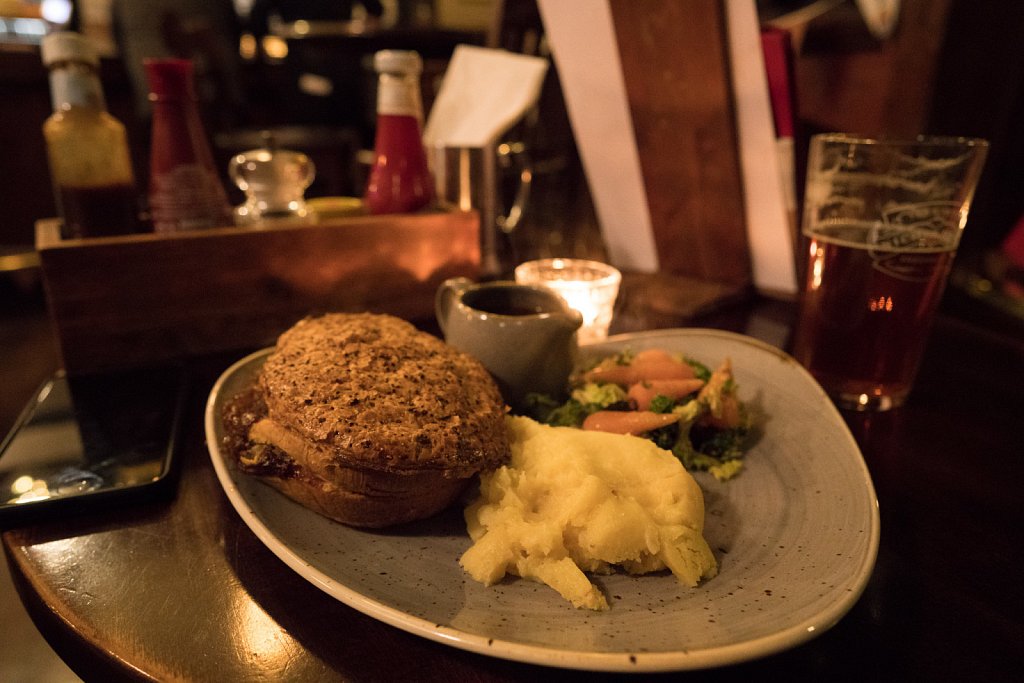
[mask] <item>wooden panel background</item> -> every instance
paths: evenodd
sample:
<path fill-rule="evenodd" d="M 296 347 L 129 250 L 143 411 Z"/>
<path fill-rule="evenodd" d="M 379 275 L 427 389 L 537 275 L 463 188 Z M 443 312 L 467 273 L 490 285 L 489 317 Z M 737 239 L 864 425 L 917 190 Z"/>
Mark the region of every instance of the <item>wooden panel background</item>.
<path fill-rule="evenodd" d="M 643 0 L 610 0 L 660 265 L 661 272 L 735 284 L 749 283 L 751 274 L 744 215 L 743 192 L 728 58 L 728 47 L 724 8 L 720 0 Z"/>
<path fill-rule="evenodd" d="M 37 226 L 37 243 L 49 306 L 65 369 L 72 374 L 147 364 L 200 354 L 270 345 L 279 333 L 307 314 L 326 310 L 386 312 L 415 321 L 433 322 L 435 289 L 448 276 L 478 276 L 480 256 L 478 215 L 474 212 L 440 212 L 419 215 L 348 218 L 319 224 L 263 229 L 227 228 L 170 235 L 149 234 L 86 240 L 60 240 L 57 220 L 41 221 Z"/>
<path fill-rule="evenodd" d="M 888 39 L 882 42 L 871 36 L 855 4 L 843 3 L 804 25 L 791 25 L 783 19 L 775 23 L 789 29 L 797 40 L 798 56 L 795 65 L 800 114 L 814 131 L 838 131 L 877 137 L 910 137 L 925 133 L 930 112 L 938 105 L 932 99 L 939 60 L 948 29 L 960 30 L 947 24 L 953 0 L 902 0 L 896 32 Z"/>

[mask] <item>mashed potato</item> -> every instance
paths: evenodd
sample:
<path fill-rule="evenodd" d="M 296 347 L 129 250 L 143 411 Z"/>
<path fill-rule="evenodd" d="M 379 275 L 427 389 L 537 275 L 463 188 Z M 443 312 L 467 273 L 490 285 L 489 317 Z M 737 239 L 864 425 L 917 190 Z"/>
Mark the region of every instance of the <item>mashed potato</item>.
<path fill-rule="evenodd" d="M 482 476 L 479 496 L 465 511 L 468 532 L 474 543 L 460 558 L 460 564 L 476 580 L 490 586 L 510 574 L 548 584 L 575 606 L 599 610 L 608 608 L 606 598 L 589 580 L 584 572 L 609 573 L 619 567 L 635 575 L 669 568 L 681 583 L 691 586 L 718 573 L 715 559 L 703 536 L 704 498 L 696 482 L 673 455 L 643 438 L 546 426 L 524 417 L 506 417 L 512 443 L 512 457 L 509 464 Z"/>

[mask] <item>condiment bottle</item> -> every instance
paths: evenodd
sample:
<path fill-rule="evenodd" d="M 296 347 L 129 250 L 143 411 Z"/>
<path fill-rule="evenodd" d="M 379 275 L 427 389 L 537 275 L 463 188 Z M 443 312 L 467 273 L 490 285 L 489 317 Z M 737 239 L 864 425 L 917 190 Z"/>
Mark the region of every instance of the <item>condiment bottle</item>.
<path fill-rule="evenodd" d="M 42 61 L 49 70 L 50 89 L 54 112 L 44 123 L 43 130 L 56 200 L 63 221 L 62 238 L 78 238 L 132 233 L 138 231 L 138 200 L 125 126 L 106 111 L 104 96 L 98 73 L 99 59 L 95 50 L 83 35 L 72 32 L 55 32 L 46 36 L 41 43 Z"/>
<path fill-rule="evenodd" d="M 153 105 L 150 167 L 149 204 L 154 230 L 158 232 L 174 232 L 232 225 L 232 211 L 214 161 L 199 112 L 193 77 L 193 63 L 185 59 L 146 59 L 144 63 L 150 86 L 150 100 Z"/>
<path fill-rule="evenodd" d="M 374 162 L 370 172 L 364 199 L 369 212 L 373 214 L 400 213 L 413 212 L 429 204 L 434 196 L 434 184 L 428 167 L 422 140 L 423 111 L 419 80 L 422 69 L 422 61 L 418 53 L 413 51 L 381 50 L 374 55 L 374 66 L 378 74 L 377 112 Z"/>

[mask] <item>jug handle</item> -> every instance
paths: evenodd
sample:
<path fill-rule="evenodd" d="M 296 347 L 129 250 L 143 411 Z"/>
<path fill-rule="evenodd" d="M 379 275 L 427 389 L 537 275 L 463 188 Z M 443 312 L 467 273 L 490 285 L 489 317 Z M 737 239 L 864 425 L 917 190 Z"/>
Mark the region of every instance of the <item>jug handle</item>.
<path fill-rule="evenodd" d="M 525 143 L 520 142 L 499 144 L 496 151 L 498 159 L 507 167 L 514 163 L 518 169 L 519 181 L 513 203 L 506 214 L 497 216 L 496 221 L 498 226 L 504 233 L 509 234 L 517 227 L 521 220 L 528 203 L 533 176 L 531 159 L 526 151 Z"/>
<path fill-rule="evenodd" d="M 468 278 L 459 277 L 448 279 L 441 283 L 435 295 L 435 315 L 442 334 L 447 335 L 448 316 L 455 301 L 474 282 Z"/>

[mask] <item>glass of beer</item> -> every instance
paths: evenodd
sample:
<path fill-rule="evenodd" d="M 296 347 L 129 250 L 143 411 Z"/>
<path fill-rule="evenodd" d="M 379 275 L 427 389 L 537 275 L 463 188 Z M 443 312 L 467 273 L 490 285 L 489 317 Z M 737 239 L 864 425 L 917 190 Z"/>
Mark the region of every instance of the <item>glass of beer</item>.
<path fill-rule="evenodd" d="M 941 298 L 989 146 L 981 139 L 924 137 L 906 142 L 866 139 L 840 134 L 825 134 L 812 137 L 809 153 L 802 228 L 807 260 L 793 353 L 841 408 L 856 410 L 886 410 L 902 405 L 911 389 L 934 315 Z"/>

